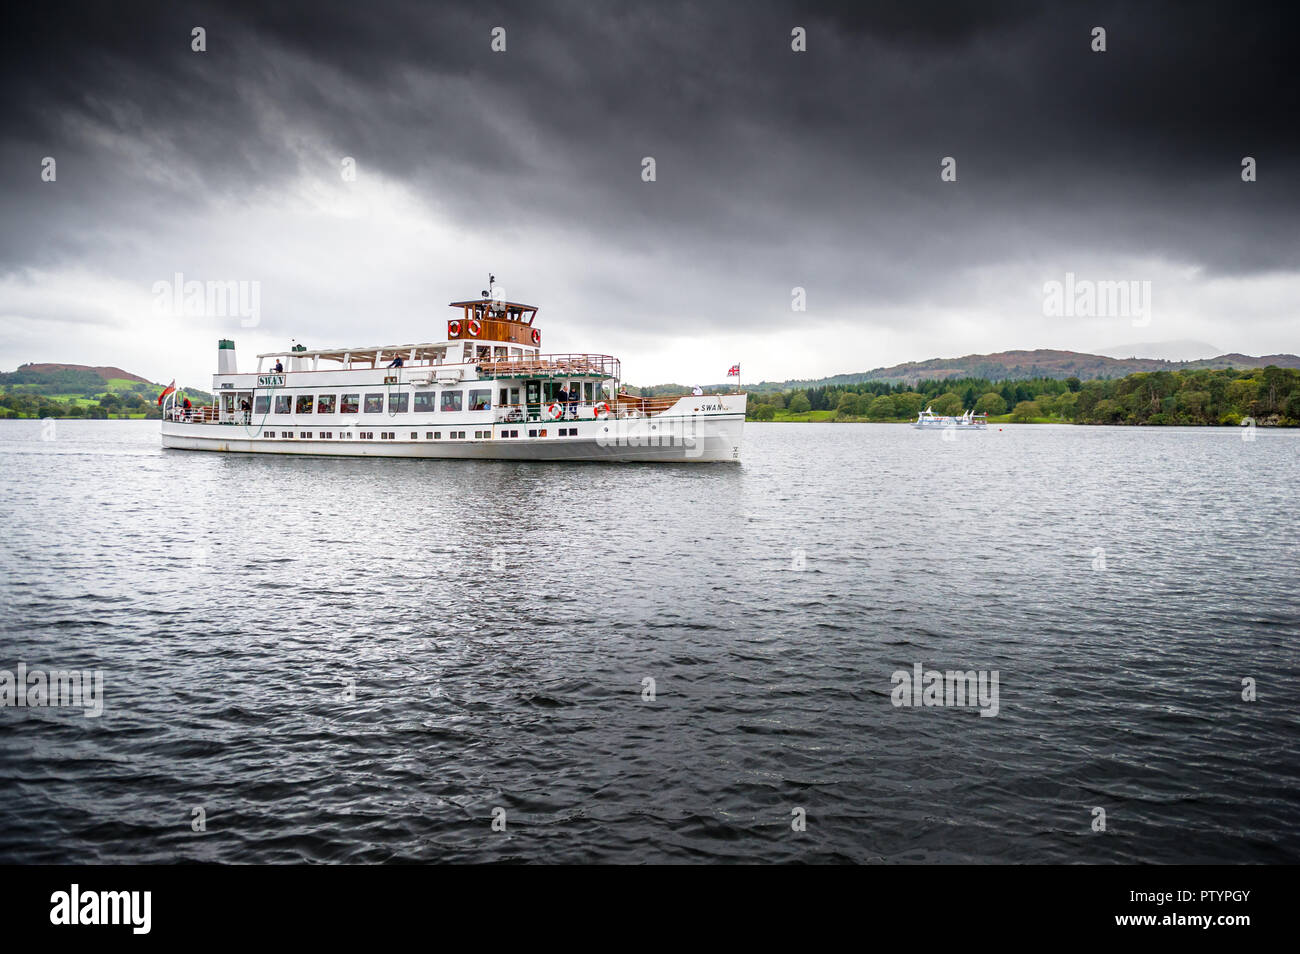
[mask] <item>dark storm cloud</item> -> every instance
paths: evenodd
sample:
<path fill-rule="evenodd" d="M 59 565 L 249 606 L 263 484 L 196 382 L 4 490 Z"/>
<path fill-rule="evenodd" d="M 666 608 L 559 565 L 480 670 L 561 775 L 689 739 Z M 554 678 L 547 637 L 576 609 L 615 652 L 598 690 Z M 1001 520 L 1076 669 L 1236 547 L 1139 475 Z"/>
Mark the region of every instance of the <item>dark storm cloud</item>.
<path fill-rule="evenodd" d="M 472 230 L 531 225 L 664 261 L 691 282 L 713 275 L 738 292 L 723 309 L 752 315 L 759 301 L 778 311 L 795 283 L 838 297 L 905 302 L 959 282 L 962 268 L 1013 262 L 1086 260 L 1093 253 L 1159 257 L 1215 274 L 1293 269 L 1297 262 L 1297 85 L 1288 66 L 1296 15 L 1263 6 L 1197 3 L 1068 5 L 898 2 L 833 5 L 780 3 L 431 5 L 425 3 L 190 5 L 95 4 L 25 9 L 4 39 L 0 187 L 5 213 L 0 269 L 104 259 L 128 262 L 150 224 L 189 214 L 201 228 L 203 206 L 221 196 L 251 202 L 306 172 L 337 178 L 337 157 L 356 156 L 360 168 L 406 183 Z M 32 171 L 46 153 L 60 156 L 61 200 L 54 208 Z M 1260 181 L 1244 188 L 1238 172 L 1244 154 L 1259 160 Z M 939 159 L 957 157 L 959 182 L 939 183 Z M 639 179 L 641 157 L 656 157 L 659 181 L 650 186 Z M 790 28 L 808 28 L 808 53 L 790 53 Z M 190 53 L 189 29 L 208 29 L 208 53 Z M 508 54 L 489 52 L 490 30 L 507 28 Z M 1089 30 L 1107 28 L 1108 52 L 1089 50 Z M 611 277 L 611 293 L 638 295 Z"/>

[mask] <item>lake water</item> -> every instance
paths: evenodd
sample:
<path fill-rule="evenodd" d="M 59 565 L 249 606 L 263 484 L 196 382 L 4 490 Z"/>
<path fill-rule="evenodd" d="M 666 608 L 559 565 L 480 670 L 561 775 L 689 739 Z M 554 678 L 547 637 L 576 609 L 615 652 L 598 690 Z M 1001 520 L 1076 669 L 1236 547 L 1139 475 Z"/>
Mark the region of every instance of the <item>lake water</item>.
<path fill-rule="evenodd" d="M 187 861 L 677 861 L 1300 862 L 1300 595 L 1297 591 L 1300 432 L 1206 429 L 1009 426 L 947 440 L 900 425 L 747 425 L 742 465 L 586 465 L 246 457 L 160 450 L 156 422 L 1 422 L 0 669 L 102 669 L 102 716 L 65 708 L 0 708 L 0 860 L 32 862 Z M 969 706 L 894 706 L 894 672 L 924 669 L 998 672 L 997 715 Z"/>

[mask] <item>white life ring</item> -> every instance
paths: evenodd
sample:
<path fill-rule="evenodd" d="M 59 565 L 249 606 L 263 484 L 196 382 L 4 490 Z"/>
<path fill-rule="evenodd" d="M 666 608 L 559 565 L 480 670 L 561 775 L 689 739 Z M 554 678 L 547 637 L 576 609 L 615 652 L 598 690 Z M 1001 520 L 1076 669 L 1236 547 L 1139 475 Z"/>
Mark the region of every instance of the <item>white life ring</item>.
<path fill-rule="evenodd" d="M 469 322 L 469 332 L 471 336 L 478 337 L 481 332 L 481 323 L 476 319 L 471 319 Z"/>
<path fill-rule="evenodd" d="M 531 339 L 534 345 L 540 345 L 541 335 L 538 329 L 534 328 L 531 332 Z"/>
<path fill-rule="evenodd" d="M 603 420 L 607 418 L 610 413 L 610 409 L 607 403 L 602 401 L 595 404 L 593 409 L 595 418 Z"/>
<path fill-rule="evenodd" d="M 564 413 L 562 405 L 557 402 L 548 405 L 545 409 L 546 416 L 550 420 L 558 420 Z"/>
<path fill-rule="evenodd" d="M 459 337 L 461 332 L 461 322 L 458 320 L 449 321 L 448 330 L 449 337 L 454 338 Z"/>

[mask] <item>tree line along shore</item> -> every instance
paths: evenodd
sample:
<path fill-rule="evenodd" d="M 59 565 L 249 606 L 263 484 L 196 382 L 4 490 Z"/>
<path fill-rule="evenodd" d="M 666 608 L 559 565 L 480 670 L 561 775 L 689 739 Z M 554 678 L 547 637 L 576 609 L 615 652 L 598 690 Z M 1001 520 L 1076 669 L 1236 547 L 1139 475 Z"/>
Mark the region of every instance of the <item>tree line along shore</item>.
<path fill-rule="evenodd" d="M 878 381 L 787 390 L 751 392 L 748 400 L 747 421 L 785 421 L 897 422 L 914 420 L 928 406 L 938 415 L 958 415 L 967 410 L 988 414 L 990 422 L 1216 426 L 1255 422 L 1261 426 L 1300 426 L 1300 370 L 1270 366 L 1258 369 L 1139 372 L 1113 379 L 1041 378 L 996 381 L 980 378 L 925 380 L 912 384 Z"/>

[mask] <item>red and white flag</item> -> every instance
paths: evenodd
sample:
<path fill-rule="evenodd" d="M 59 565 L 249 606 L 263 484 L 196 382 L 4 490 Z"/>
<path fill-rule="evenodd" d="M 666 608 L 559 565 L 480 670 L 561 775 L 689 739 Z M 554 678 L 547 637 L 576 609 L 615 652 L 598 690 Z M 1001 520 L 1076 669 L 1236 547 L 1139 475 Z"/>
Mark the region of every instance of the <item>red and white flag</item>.
<path fill-rule="evenodd" d="M 727 376 L 740 376 L 740 364 L 736 364 L 731 367 L 727 373 Z"/>
<path fill-rule="evenodd" d="M 160 394 L 157 402 L 158 406 L 161 406 L 167 396 L 175 391 L 175 380 L 173 380 Z"/>

